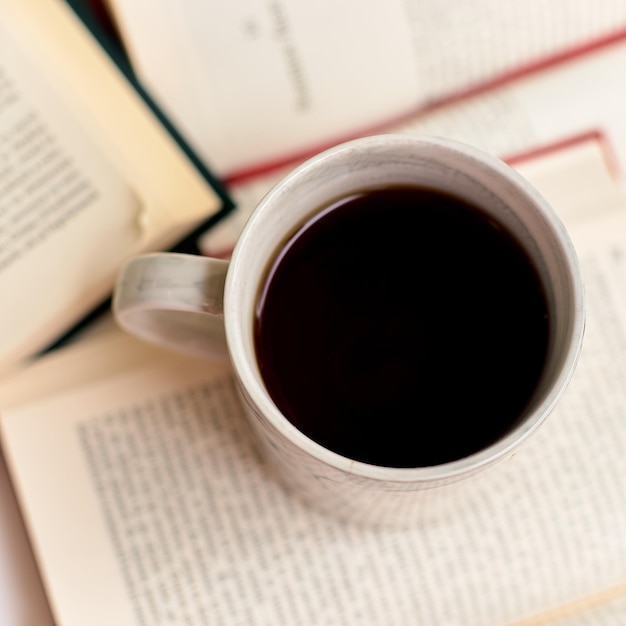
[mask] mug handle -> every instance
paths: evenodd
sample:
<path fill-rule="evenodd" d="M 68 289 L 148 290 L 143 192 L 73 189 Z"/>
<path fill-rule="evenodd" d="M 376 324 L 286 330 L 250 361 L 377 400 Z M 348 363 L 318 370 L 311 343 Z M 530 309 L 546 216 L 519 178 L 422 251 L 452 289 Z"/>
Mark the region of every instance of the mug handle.
<path fill-rule="evenodd" d="M 115 320 L 122 329 L 139 338 L 154 344 L 180 352 L 199 357 L 223 360 L 228 358 L 223 319 L 224 285 L 229 262 L 225 260 L 188 254 L 159 252 L 136 256 L 128 261 L 121 269 L 114 290 L 112 309 Z"/>

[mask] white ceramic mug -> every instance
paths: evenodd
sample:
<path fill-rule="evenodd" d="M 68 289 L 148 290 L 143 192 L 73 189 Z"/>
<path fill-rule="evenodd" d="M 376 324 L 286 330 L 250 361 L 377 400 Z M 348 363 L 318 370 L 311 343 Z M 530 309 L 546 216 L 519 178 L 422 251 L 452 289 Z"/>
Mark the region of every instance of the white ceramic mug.
<path fill-rule="evenodd" d="M 584 291 L 576 253 L 564 226 L 551 207 L 529 183 L 500 160 L 461 143 L 441 138 L 397 135 L 378 135 L 341 144 L 316 156 L 291 172 L 264 197 L 247 223 L 229 261 L 168 253 L 148 254 L 131 260 L 121 272 L 114 294 L 114 313 L 120 326 L 141 338 L 178 350 L 212 358 L 230 358 L 245 407 L 255 431 L 287 484 L 308 501 L 347 520 L 406 525 L 421 520 L 427 501 L 476 474 L 496 461 L 507 457 L 547 418 L 565 389 L 573 373 L 581 347 L 584 324 Z M 489 207 L 526 248 L 541 276 L 550 306 L 550 343 L 544 373 L 521 421 L 507 434 L 488 447 L 466 457 L 436 466 L 412 468 L 383 467 L 352 460 L 323 447 L 300 432 L 277 408 L 265 388 L 254 353 L 253 324 L 257 294 L 268 263 L 295 227 L 330 201 L 355 191 L 392 185 L 428 186 L 448 191 L 479 206 Z"/>

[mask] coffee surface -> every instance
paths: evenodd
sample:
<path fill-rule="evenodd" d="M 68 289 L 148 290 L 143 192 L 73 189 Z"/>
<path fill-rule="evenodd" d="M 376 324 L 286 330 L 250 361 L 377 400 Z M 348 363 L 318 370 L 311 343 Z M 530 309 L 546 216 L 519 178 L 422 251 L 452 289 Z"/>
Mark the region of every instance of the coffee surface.
<path fill-rule="evenodd" d="M 481 450 L 513 428 L 538 383 L 545 361 L 548 343 L 548 312 L 544 291 L 532 262 L 511 235 L 482 211 L 454 197 L 426 189 L 406 187 L 375 190 L 339 200 L 303 226 L 288 242 L 268 271 L 266 284 L 259 298 L 254 332 L 257 358 L 266 387 L 278 408 L 300 431 L 329 449 L 361 462 L 396 467 L 428 466 L 455 460 Z"/>

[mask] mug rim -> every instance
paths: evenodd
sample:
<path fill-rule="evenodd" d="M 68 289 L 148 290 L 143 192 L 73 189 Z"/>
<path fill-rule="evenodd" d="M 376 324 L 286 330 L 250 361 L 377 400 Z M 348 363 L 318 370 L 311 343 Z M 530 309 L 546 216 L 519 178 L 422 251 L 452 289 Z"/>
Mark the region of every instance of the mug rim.
<path fill-rule="evenodd" d="M 388 133 L 358 138 L 338 144 L 311 157 L 282 177 L 257 205 L 242 231 L 232 253 L 226 279 L 224 299 L 224 321 L 228 346 L 235 374 L 249 399 L 278 432 L 295 445 L 323 463 L 339 470 L 370 479 L 392 483 L 417 484 L 427 483 L 434 487 L 444 482 L 452 482 L 474 472 L 511 453 L 543 423 L 560 399 L 572 378 L 582 347 L 585 325 L 584 286 L 578 257 L 572 241 L 560 217 L 533 185 L 499 158 L 468 144 L 450 138 L 427 135 L 392 134 Z M 427 146 L 446 152 L 454 152 L 479 162 L 516 187 L 541 212 L 560 248 L 559 252 L 564 261 L 572 299 L 571 323 L 562 364 L 549 390 L 539 405 L 505 435 L 485 448 L 462 458 L 432 466 L 404 467 L 382 466 L 352 459 L 330 450 L 301 432 L 276 406 L 266 390 L 256 363 L 254 346 L 247 346 L 231 312 L 235 305 L 236 281 L 242 270 L 241 265 L 249 235 L 256 227 L 257 217 L 268 210 L 284 190 L 298 184 L 299 179 L 310 170 L 335 159 L 341 159 L 346 151 L 396 147 L 422 149 Z"/>

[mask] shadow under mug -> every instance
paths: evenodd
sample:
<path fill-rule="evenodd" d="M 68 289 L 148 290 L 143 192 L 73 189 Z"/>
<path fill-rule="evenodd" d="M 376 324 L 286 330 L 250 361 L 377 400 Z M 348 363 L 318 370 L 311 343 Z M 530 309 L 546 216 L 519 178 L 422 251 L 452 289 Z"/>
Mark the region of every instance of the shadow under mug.
<path fill-rule="evenodd" d="M 261 201 L 244 227 L 229 261 L 198 256 L 163 253 L 146 254 L 130 260 L 121 271 L 114 293 L 113 310 L 118 324 L 128 332 L 153 343 L 207 358 L 230 358 L 245 409 L 255 431 L 285 483 L 308 502 L 343 519 L 363 523 L 403 526 L 419 523 L 429 507 L 456 493 L 459 486 L 498 460 L 510 458 L 515 450 L 549 415 L 569 383 L 580 353 L 584 328 L 584 290 L 576 253 L 564 226 L 552 208 L 528 182 L 500 160 L 464 144 L 449 139 L 409 135 L 379 135 L 350 141 L 318 154 L 288 174 Z M 279 410 L 265 387 L 256 358 L 253 331 L 257 296 L 268 264 L 296 227 L 334 199 L 356 191 L 397 185 L 426 186 L 452 193 L 488 211 L 516 237 L 532 259 L 545 289 L 550 314 L 549 343 L 543 374 L 521 418 L 509 432 L 482 450 L 451 462 L 422 467 L 386 467 L 353 460 L 328 449 L 303 434 Z"/>

